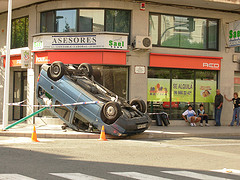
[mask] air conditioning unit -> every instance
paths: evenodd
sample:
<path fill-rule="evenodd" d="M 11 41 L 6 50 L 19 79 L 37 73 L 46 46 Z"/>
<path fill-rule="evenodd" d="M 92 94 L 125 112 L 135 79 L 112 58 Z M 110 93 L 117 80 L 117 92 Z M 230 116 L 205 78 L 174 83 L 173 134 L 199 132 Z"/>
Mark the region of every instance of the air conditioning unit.
<path fill-rule="evenodd" d="M 136 36 L 133 42 L 133 47 L 136 49 L 152 49 L 152 44 L 151 37 L 149 36 Z"/>

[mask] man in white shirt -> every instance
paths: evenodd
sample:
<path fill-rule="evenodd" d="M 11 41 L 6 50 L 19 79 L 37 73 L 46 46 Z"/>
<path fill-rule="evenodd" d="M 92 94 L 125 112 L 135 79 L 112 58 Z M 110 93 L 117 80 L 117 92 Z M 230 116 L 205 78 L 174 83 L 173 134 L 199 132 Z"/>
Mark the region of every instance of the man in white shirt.
<path fill-rule="evenodd" d="M 201 119 L 200 117 L 196 117 L 196 114 L 194 110 L 193 110 L 191 105 L 189 105 L 187 110 L 186 111 L 182 113 L 182 116 L 186 122 L 189 122 L 192 127 L 197 125 L 195 124 L 201 120 Z M 187 115 L 187 119 L 186 117 Z"/>

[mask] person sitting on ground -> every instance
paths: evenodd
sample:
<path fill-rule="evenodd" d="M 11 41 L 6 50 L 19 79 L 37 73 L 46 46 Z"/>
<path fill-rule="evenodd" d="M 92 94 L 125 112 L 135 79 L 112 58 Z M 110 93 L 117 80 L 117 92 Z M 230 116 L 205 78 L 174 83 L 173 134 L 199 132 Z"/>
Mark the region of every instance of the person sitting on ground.
<path fill-rule="evenodd" d="M 199 118 L 200 117 L 201 118 L 200 125 L 202 128 L 203 126 L 203 120 L 205 120 L 205 126 L 209 126 L 208 121 L 208 116 L 205 112 L 203 104 L 200 104 L 200 109 L 198 109 L 198 114 L 197 112 Z"/>
<path fill-rule="evenodd" d="M 183 117 L 185 121 L 190 123 L 190 126 L 196 126 L 196 123 L 200 121 L 201 119 L 200 117 L 196 117 L 196 114 L 194 110 L 193 110 L 191 105 L 189 105 L 187 110 L 186 111 L 182 113 L 182 117 Z M 187 117 L 187 118 L 185 117 L 186 115 Z"/>

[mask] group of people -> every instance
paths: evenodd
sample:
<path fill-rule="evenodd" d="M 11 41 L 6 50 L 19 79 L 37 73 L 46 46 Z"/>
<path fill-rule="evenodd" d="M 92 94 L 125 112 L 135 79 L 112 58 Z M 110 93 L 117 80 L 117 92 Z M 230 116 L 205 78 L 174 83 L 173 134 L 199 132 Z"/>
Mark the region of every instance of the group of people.
<path fill-rule="evenodd" d="M 201 104 L 199 110 L 198 108 L 197 114 L 196 114 L 191 105 L 189 105 L 187 110 L 186 111 L 182 113 L 182 117 L 183 117 L 185 121 L 190 123 L 190 126 L 197 126 L 196 123 L 200 121 L 200 126 L 203 126 L 203 120 L 205 120 L 205 126 L 209 126 L 208 121 L 208 116 L 205 112 L 203 105 L 204 104 Z"/>
<path fill-rule="evenodd" d="M 191 105 L 189 105 L 187 110 L 186 111 L 182 113 L 182 117 L 183 117 L 185 121 L 190 123 L 190 126 L 196 126 L 196 123 L 200 121 L 200 126 L 204 127 L 203 126 L 203 122 L 205 119 L 205 126 L 209 126 L 208 121 L 208 114 L 206 114 L 204 108 L 203 104 L 200 104 L 200 106 L 196 114 Z M 216 120 L 215 126 L 221 126 L 221 122 L 220 121 L 223 104 L 223 97 L 221 94 L 219 89 L 216 90 L 215 103 L 214 102 L 215 110 L 215 122 Z M 235 121 L 238 123 L 235 125 L 239 126 L 239 121 L 240 103 L 240 99 L 238 96 L 238 92 L 237 94 L 235 91 L 234 96 L 232 99 L 228 99 L 225 94 L 224 97 L 225 99 L 230 102 L 232 101 L 234 105 L 233 115 L 232 120 L 230 124 L 230 126 L 233 126 Z"/>

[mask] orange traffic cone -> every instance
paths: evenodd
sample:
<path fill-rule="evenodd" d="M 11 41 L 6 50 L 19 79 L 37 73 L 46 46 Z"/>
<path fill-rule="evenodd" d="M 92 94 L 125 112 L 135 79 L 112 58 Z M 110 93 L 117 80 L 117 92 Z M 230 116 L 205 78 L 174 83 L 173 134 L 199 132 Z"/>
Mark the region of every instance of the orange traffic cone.
<path fill-rule="evenodd" d="M 34 125 L 32 136 L 31 138 L 33 142 L 39 142 L 37 139 L 36 129 Z"/>
<path fill-rule="evenodd" d="M 102 141 L 107 141 L 106 137 L 105 136 L 105 131 L 104 126 L 102 126 L 101 135 L 100 133 L 100 138 L 97 140 Z"/>

